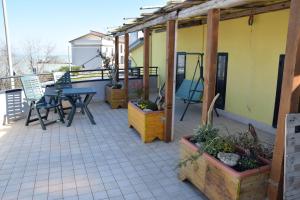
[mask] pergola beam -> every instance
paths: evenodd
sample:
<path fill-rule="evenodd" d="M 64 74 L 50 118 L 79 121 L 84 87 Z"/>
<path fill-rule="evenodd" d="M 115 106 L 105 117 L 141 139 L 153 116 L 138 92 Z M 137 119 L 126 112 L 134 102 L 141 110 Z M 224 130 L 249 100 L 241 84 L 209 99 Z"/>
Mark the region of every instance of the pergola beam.
<path fill-rule="evenodd" d="M 228 13 L 221 15 L 221 20 L 226 20 L 243 17 L 251 15 L 256 15 L 268 12 L 276 11 L 284 9 L 290 8 L 290 2 L 284 2 L 282 3 L 274 4 L 263 7 L 256 8 L 249 10 L 240 11 L 238 12 Z"/>
<path fill-rule="evenodd" d="M 206 67 L 204 81 L 204 92 L 202 108 L 202 124 L 206 124 L 208 119 L 208 111 L 211 103 L 215 95 L 216 80 L 217 64 L 218 42 L 219 25 L 220 17 L 220 10 L 218 9 L 213 9 L 208 11 L 207 24 L 207 41 L 205 57 Z"/>
<path fill-rule="evenodd" d="M 116 78 L 117 81 L 119 81 L 119 36 L 115 36 L 115 59 L 114 57 L 115 62 Z"/>
<path fill-rule="evenodd" d="M 119 36 L 125 35 L 125 34 L 130 32 L 121 31 L 123 32 L 118 32 L 115 34 L 112 33 L 112 35 Z"/>
<path fill-rule="evenodd" d="M 270 200 L 277 200 L 282 199 L 283 195 L 283 181 L 284 165 L 283 166 L 285 146 L 284 148 L 285 140 L 285 122 L 286 114 L 291 113 L 299 113 L 300 81 L 299 77 L 300 75 L 300 11 L 300 0 L 292 0 L 291 3 L 288 31 L 284 69 L 279 112 L 278 125 L 274 149 L 270 179 L 268 194 Z"/>
<path fill-rule="evenodd" d="M 170 142 L 172 140 L 173 120 L 173 112 L 174 80 L 174 74 L 175 48 L 176 22 L 175 20 L 171 20 L 167 22 L 166 43 L 166 79 L 165 100 L 165 128 L 164 126 L 165 132 L 164 130 L 165 135 L 164 138 L 166 142 Z"/>
<path fill-rule="evenodd" d="M 256 15 L 268 12 L 278 11 L 279 10 L 286 9 L 290 8 L 290 2 L 284 2 L 282 3 L 272 4 L 267 6 L 255 8 L 251 9 L 252 10 L 235 11 L 235 9 L 231 10 L 234 12 L 228 13 L 221 13 L 221 17 L 220 19 L 221 21 L 226 20 L 228 20 L 236 18 L 244 17 L 252 15 Z M 188 20 L 184 21 L 180 21 L 180 23 L 178 23 L 178 29 L 201 25 L 206 24 L 206 16 L 202 16 L 204 17 L 201 19 Z M 166 28 L 159 28 L 161 29 L 156 29 L 156 32 L 161 32 L 166 31 Z M 125 33 L 121 33 L 120 35 L 124 34 Z"/>
<path fill-rule="evenodd" d="M 167 14 L 161 16 L 149 21 L 145 22 L 141 24 L 128 29 L 128 30 L 124 31 L 129 33 L 131 32 L 134 32 L 142 30 L 146 28 L 148 28 L 157 25 L 166 23 L 169 20 L 173 20 L 177 18 L 177 11 L 174 11 Z"/>
<path fill-rule="evenodd" d="M 128 88 L 129 82 L 128 78 L 129 62 L 129 35 L 127 32 L 124 37 L 125 42 L 124 47 L 124 55 L 125 53 L 124 58 L 124 82 L 125 98 L 125 103 L 127 107 L 128 99 Z"/>
<path fill-rule="evenodd" d="M 179 12 L 178 17 L 178 19 L 188 18 L 202 15 L 206 14 L 209 10 L 214 9 L 223 9 L 232 7 L 239 6 L 249 3 L 265 1 L 266 0 L 212 0 L 205 3 L 194 6 L 183 10 Z"/>
<path fill-rule="evenodd" d="M 212 0 L 207 2 L 187 8 L 184 9 L 163 14 L 153 19 L 149 19 L 148 21 L 141 21 L 140 24 L 136 25 L 137 26 L 128 27 L 128 29 L 124 30 L 119 30 L 122 32 L 127 32 L 127 33 L 139 31 L 153 26 L 166 23 L 169 20 L 179 20 L 193 17 L 207 14 L 208 10 L 216 8 L 221 9 L 229 8 L 231 7 L 240 6 L 249 3 L 262 2 L 266 2 L 266 0 Z"/>
<path fill-rule="evenodd" d="M 150 40 L 150 30 L 147 28 L 145 28 L 144 31 L 144 46 L 143 44 L 144 49 L 143 56 L 144 54 L 143 61 L 144 62 L 143 65 L 143 99 L 145 100 L 149 100 L 149 70 L 150 52 L 150 44 L 149 46 Z"/>

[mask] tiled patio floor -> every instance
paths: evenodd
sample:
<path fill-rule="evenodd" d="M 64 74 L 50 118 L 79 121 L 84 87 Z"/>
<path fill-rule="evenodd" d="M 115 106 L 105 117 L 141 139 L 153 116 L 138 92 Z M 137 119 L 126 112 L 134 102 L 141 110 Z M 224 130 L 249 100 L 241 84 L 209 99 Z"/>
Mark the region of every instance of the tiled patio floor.
<path fill-rule="evenodd" d="M 198 191 L 188 183 L 180 182 L 177 177 L 176 165 L 178 161 L 178 142 L 166 143 L 158 141 L 150 144 L 142 144 L 137 133 L 127 126 L 127 109 L 111 110 L 105 103 L 91 105 L 97 125 L 90 125 L 85 116 L 77 114 L 71 127 L 68 128 L 58 123 L 47 127 L 47 131 L 42 131 L 39 125 L 31 125 L 25 128 L 23 119 L 9 126 L 1 127 L 0 132 L 0 194 L 2 199 L 114 199 L 118 200 L 125 199 L 172 199 L 176 200 L 193 199 L 204 199 Z"/>
<path fill-rule="evenodd" d="M 132 129 L 128 128 L 127 121 L 127 109 L 112 110 L 104 103 L 91 104 L 91 109 L 94 115 L 97 125 L 91 125 L 85 116 L 77 114 L 71 127 L 68 128 L 58 123 L 47 127 L 47 131 L 42 131 L 38 124 L 25 127 L 23 119 L 9 126 L 1 127 L 0 132 L 0 199 L 107 199 L 115 200 L 130 199 L 187 200 L 206 199 L 190 183 L 178 181 L 176 166 L 178 162 L 178 139 L 183 135 L 189 135 L 197 125 L 199 120 L 197 104 L 192 106 L 183 123 L 178 121 L 176 114 L 175 141 L 171 143 L 156 141 L 150 144 L 142 144 L 139 135 Z M 246 127 L 223 118 L 218 118 L 216 124 L 220 126 L 224 123 L 228 125 L 231 130 Z M 182 107 L 179 102 L 178 110 Z"/>
<path fill-rule="evenodd" d="M 186 104 L 181 101 L 177 100 L 175 110 L 176 110 L 175 115 L 175 139 L 180 139 L 180 137 L 184 135 L 188 135 L 192 134 L 194 129 L 200 124 L 201 118 L 201 104 L 191 104 L 182 122 L 179 120 L 182 114 Z M 248 125 L 242 124 L 238 122 L 225 118 L 221 116 L 217 118 L 214 112 L 213 125 L 220 130 L 220 133 L 226 135 L 230 134 L 230 135 L 238 133 L 248 131 Z M 269 145 L 273 145 L 275 137 L 275 134 L 269 133 L 256 129 L 257 134 L 260 141 Z"/>

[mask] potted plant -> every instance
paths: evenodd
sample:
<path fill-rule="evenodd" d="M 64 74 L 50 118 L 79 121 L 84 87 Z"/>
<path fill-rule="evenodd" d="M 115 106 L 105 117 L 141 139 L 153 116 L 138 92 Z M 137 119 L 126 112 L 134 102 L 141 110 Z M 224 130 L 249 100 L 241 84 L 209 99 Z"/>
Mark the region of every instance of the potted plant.
<path fill-rule="evenodd" d="M 180 140 L 180 156 L 181 160 L 179 164 L 179 178 L 182 180 L 189 180 L 211 200 L 227 199 L 232 200 L 241 200 L 245 199 L 258 200 L 265 199 L 270 170 L 270 160 L 267 159 L 271 153 L 258 143 L 257 138 L 252 136 L 250 131 L 238 135 L 240 136 L 229 136 L 225 137 L 219 135 L 218 130 L 209 125 L 206 125 L 198 128 L 193 136 L 185 137 Z"/>
<path fill-rule="evenodd" d="M 110 104 L 111 108 L 122 108 L 126 107 L 125 91 L 122 85 L 122 84 L 117 81 L 117 69 L 113 67 L 106 66 L 107 64 L 108 66 L 109 62 L 105 60 L 106 65 L 105 65 L 107 69 L 109 69 L 109 75 L 111 82 L 105 86 L 105 101 Z"/>
<path fill-rule="evenodd" d="M 105 87 L 105 101 L 110 104 L 111 108 L 115 109 L 116 108 L 122 108 L 126 107 L 125 92 L 125 91 L 122 87 L 122 85 L 113 85 L 107 84 Z"/>
<path fill-rule="evenodd" d="M 145 143 L 153 141 L 156 137 L 157 138 L 161 140 L 164 140 L 164 120 L 163 122 L 164 114 L 164 101 L 163 96 L 159 95 L 160 96 L 156 102 L 156 103 L 149 101 L 141 100 L 141 99 L 134 101 L 129 101 L 128 106 L 128 121 L 129 127 L 131 127 L 135 128 L 140 135 L 143 142 Z M 142 92 L 138 91 L 141 96 Z"/>

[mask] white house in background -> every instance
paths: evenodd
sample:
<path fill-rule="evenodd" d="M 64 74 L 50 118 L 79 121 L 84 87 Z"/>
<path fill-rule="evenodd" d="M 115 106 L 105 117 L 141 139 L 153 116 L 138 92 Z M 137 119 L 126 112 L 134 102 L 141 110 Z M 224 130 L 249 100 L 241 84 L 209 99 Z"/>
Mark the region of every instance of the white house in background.
<path fill-rule="evenodd" d="M 94 31 L 90 31 L 90 33 L 84 35 L 70 41 L 72 54 L 72 64 L 75 66 L 83 66 L 84 64 L 85 69 L 97 69 L 102 68 L 103 62 L 100 56 L 100 52 L 107 57 L 114 57 L 114 37 L 105 35 L 107 34 Z M 124 38 L 121 37 L 119 40 L 119 64 L 120 68 L 124 67 Z"/>

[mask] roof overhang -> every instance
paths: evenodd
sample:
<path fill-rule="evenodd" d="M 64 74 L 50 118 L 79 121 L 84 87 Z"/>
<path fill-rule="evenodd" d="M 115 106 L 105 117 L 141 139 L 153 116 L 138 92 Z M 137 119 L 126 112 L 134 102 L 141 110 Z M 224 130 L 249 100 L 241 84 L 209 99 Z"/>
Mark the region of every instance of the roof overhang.
<path fill-rule="evenodd" d="M 206 23 L 206 18 L 207 12 L 211 9 L 221 9 L 221 20 L 225 20 L 247 16 L 252 15 L 289 8 L 290 6 L 290 0 L 201 0 L 187 0 L 181 3 L 178 3 L 172 6 L 168 5 L 162 8 L 150 15 L 141 18 L 137 18 L 132 24 L 126 24 L 111 32 L 114 35 L 119 36 L 128 33 L 134 32 L 142 30 L 146 28 L 155 29 L 165 27 L 165 23 L 169 20 L 178 20 L 179 27 L 180 26 L 185 23 L 189 23 L 193 21 L 197 21 L 202 24 Z"/>
<path fill-rule="evenodd" d="M 99 39 L 103 38 L 107 39 L 111 39 L 111 40 L 114 38 L 110 38 L 112 37 L 108 35 L 100 32 L 94 31 L 91 30 L 90 32 L 86 34 L 76 38 L 69 41 L 69 43 L 71 43 L 77 40 L 81 39 L 90 35 L 92 35 L 98 37 Z"/>

